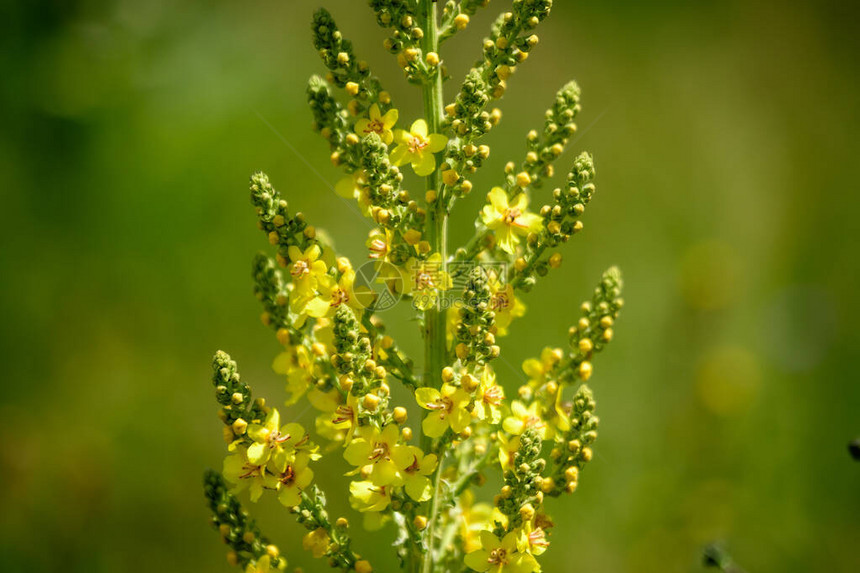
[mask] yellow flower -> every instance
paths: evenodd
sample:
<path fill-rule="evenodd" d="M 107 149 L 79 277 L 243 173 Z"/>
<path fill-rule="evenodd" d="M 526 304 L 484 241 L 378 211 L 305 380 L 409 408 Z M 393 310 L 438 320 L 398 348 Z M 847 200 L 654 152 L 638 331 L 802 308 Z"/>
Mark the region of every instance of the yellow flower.
<path fill-rule="evenodd" d="M 369 232 L 369 236 L 365 244 L 369 250 L 369 258 L 381 261 L 388 261 L 388 257 L 390 253 L 393 240 L 393 234 L 391 230 L 376 228 Z"/>
<path fill-rule="evenodd" d="M 509 532 L 501 541 L 489 531 L 482 531 L 480 535 L 481 549 L 467 554 L 465 558 L 465 564 L 475 571 L 482 572 L 489 571 L 493 573 L 531 573 L 539 569 L 539 565 L 532 555 L 518 551 L 517 532 Z"/>
<path fill-rule="evenodd" d="M 352 267 L 347 267 L 336 282 L 332 276 L 326 275 L 320 279 L 318 287 L 320 300 L 328 302 L 327 314 L 331 315 L 340 305 L 344 304 L 356 310 L 362 310 L 369 307 L 376 295 L 367 287 L 360 287 L 356 289 L 354 284 L 356 274 Z"/>
<path fill-rule="evenodd" d="M 463 553 L 470 553 L 479 550 L 481 546 L 479 535 L 480 531 L 487 529 L 492 524 L 493 508 L 489 503 L 474 503 L 474 495 L 469 488 L 459 497 L 459 504 L 461 512 L 462 525 L 461 530 L 461 537 L 463 541 Z"/>
<path fill-rule="evenodd" d="M 285 467 L 288 457 L 296 448 L 298 444 L 307 440 L 307 435 L 302 426 L 296 423 L 289 423 L 280 428 L 280 418 L 278 410 L 272 408 L 264 424 L 252 424 L 248 426 L 247 434 L 254 442 L 248 447 L 247 456 L 251 464 L 264 465 L 272 460 L 279 471 Z"/>
<path fill-rule="evenodd" d="M 473 414 L 478 420 L 486 420 L 493 424 L 498 424 L 501 419 L 502 413 L 500 407 L 504 399 L 504 389 L 496 383 L 495 374 L 489 366 L 486 366 L 483 371 L 477 391 Z"/>
<path fill-rule="evenodd" d="M 314 475 L 313 471 L 307 467 L 310 456 L 305 453 L 299 453 L 292 459 L 280 473 L 276 475 L 278 491 L 278 499 L 285 507 L 293 507 L 299 504 L 301 500 L 301 492 L 310 485 Z"/>
<path fill-rule="evenodd" d="M 295 346 L 289 348 L 277 356 L 273 362 L 272 367 L 275 373 L 286 376 L 287 380 L 286 389 L 289 395 L 286 404 L 291 405 L 297 402 L 305 393 L 315 379 L 315 369 L 313 360 L 306 346 Z"/>
<path fill-rule="evenodd" d="M 391 486 L 377 486 L 369 481 L 354 481 L 350 483 L 350 503 L 352 508 L 361 512 L 377 512 L 382 511 L 387 508 L 391 501 Z"/>
<path fill-rule="evenodd" d="M 520 193 L 514 200 L 514 204 L 509 204 L 508 197 L 502 188 L 494 187 L 488 195 L 489 204 L 484 206 L 482 213 L 482 219 L 487 228 L 493 231 L 500 248 L 509 254 L 513 254 L 520 240 L 520 235 L 526 235 L 530 232 L 538 232 L 542 226 L 541 216 L 525 211 L 528 204 L 528 198 L 525 193 Z"/>
<path fill-rule="evenodd" d="M 366 184 L 366 174 L 364 170 L 358 170 L 353 173 L 342 178 L 335 184 L 335 192 L 340 196 L 349 199 L 353 199 L 357 198 Z"/>
<path fill-rule="evenodd" d="M 265 555 L 253 563 L 248 563 L 245 569 L 245 573 L 268 573 L 277 570 L 271 566 L 271 559 L 269 555 Z M 286 566 L 286 560 L 282 558 L 277 569 L 280 570 Z"/>
<path fill-rule="evenodd" d="M 423 502 L 429 500 L 433 494 L 433 489 L 430 478 L 426 477 L 434 472 L 437 462 L 437 456 L 434 454 L 425 455 L 421 449 L 415 446 L 407 446 L 409 454 L 412 458 L 412 462 L 407 467 L 403 469 L 404 481 L 404 488 L 408 495 L 417 502 Z"/>
<path fill-rule="evenodd" d="M 397 109 L 391 109 L 382 116 L 378 104 L 373 104 L 369 110 L 369 118 L 362 118 L 357 121 L 355 125 L 355 133 L 362 137 L 375 132 L 387 146 L 392 143 L 394 137 L 392 132 L 392 128 L 396 123 L 400 114 Z"/>
<path fill-rule="evenodd" d="M 549 377 L 555 369 L 563 355 L 562 349 L 547 347 L 542 350 L 539 360 L 532 358 L 525 360 L 522 365 L 523 372 L 529 377 L 529 386 L 538 391 L 545 389 L 546 384 L 550 379 Z"/>
<path fill-rule="evenodd" d="M 490 306 L 495 314 L 495 324 L 497 329 L 496 336 L 503 336 L 507 334 L 507 330 L 513 319 L 525 315 L 526 308 L 519 298 L 515 296 L 512 284 L 502 284 L 495 275 L 491 275 L 489 283 L 491 293 Z"/>
<path fill-rule="evenodd" d="M 251 501 L 256 502 L 262 494 L 264 489 L 274 489 L 276 486 L 272 476 L 266 473 L 264 465 L 255 464 L 248 461 L 246 448 L 241 448 L 235 453 L 226 457 L 223 464 L 223 474 L 226 480 L 233 486 L 231 491 L 236 494 L 249 488 Z"/>
<path fill-rule="evenodd" d="M 324 260 L 320 259 L 322 251 L 319 245 L 313 244 L 303 252 L 295 245 L 289 246 L 288 255 L 291 262 L 289 269 L 295 288 L 295 293 L 302 297 L 312 295 L 316 289 L 320 278 L 327 274 L 328 268 Z"/>
<path fill-rule="evenodd" d="M 546 439 L 546 431 L 547 425 L 542 417 L 540 403 L 534 402 L 527 407 L 522 402 L 514 400 L 511 405 L 511 416 L 506 417 L 503 422 L 503 429 L 507 432 L 514 435 L 520 435 L 527 429 L 532 428 L 536 430 L 538 434 L 542 439 Z"/>
<path fill-rule="evenodd" d="M 335 410 L 331 421 L 335 428 L 348 430 L 344 439 L 345 444 L 349 444 L 353 438 L 353 436 L 358 426 L 358 402 L 356 397 L 351 393 L 347 395 L 345 404 L 337 406 Z"/>
<path fill-rule="evenodd" d="M 505 471 L 509 469 L 512 465 L 514 457 L 520 446 L 521 441 L 519 435 L 517 435 L 510 437 L 503 432 L 498 432 L 498 436 L 500 444 L 499 449 L 499 459 L 502 470 Z"/>
<path fill-rule="evenodd" d="M 302 545 L 305 550 L 311 552 L 314 558 L 319 558 L 325 556 L 331 543 L 331 539 L 325 529 L 320 527 L 310 532 L 303 537 Z"/>
<path fill-rule="evenodd" d="M 412 294 L 414 306 L 422 311 L 433 307 L 440 291 L 448 290 L 452 285 L 452 280 L 444 268 L 442 257 L 440 253 L 435 253 L 425 260 L 418 260 L 412 257 L 401 269 L 404 294 Z"/>
<path fill-rule="evenodd" d="M 435 158 L 433 154 L 443 150 L 449 138 L 439 134 L 428 134 L 428 128 L 426 122 L 422 119 L 418 119 L 412 125 L 409 131 L 399 130 L 395 133 L 395 138 L 398 144 L 392 152 L 390 158 L 393 164 L 398 166 L 410 162 L 416 174 L 423 177 L 431 174 L 436 168 Z"/>
<path fill-rule="evenodd" d="M 400 434 L 397 424 L 389 424 L 381 430 L 373 426 L 366 426 L 359 429 L 358 436 L 353 439 L 346 448 L 343 455 L 348 462 L 360 469 L 370 465 L 369 479 L 374 485 L 383 486 L 392 484 L 400 486 L 403 482 L 403 477 L 401 471 L 412 463 L 412 454 L 407 446 L 397 444 Z"/>
<path fill-rule="evenodd" d="M 531 521 L 527 521 L 523 526 L 522 530 L 523 542 L 521 545 L 525 551 L 534 555 L 539 555 L 545 552 L 551 543 L 546 538 L 546 533 L 543 528 L 537 525 Z"/>
<path fill-rule="evenodd" d="M 434 438 L 442 436 L 449 426 L 456 433 L 462 432 L 469 424 L 471 416 L 466 409 L 471 399 L 470 395 L 461 388 L 444 383 L 441 390 L 429 387 L 423 387 L 416 390 L 415 394 L 416 400 L 421 407 L 431 411 L 423 420 L 422 427 L 425 435 L 429 437 Z"/>

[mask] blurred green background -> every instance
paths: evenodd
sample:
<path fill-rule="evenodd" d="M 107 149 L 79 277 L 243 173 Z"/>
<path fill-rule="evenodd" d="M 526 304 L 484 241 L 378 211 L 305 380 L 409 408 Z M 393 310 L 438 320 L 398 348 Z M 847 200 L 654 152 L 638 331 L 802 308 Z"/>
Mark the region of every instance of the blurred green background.
<path fill-rule="evenodd" d="M 547 344 L 558 344 L 604 268 L 617 263 L 626 273 L 626 304 L 613 345 L 597 361 L 593 382 L 602 422 L 596 457 L 576 494 L 549 506 L 558 524 L 543 563 L 547 571 L 622 572 L 698 572 L 702 545 L 721 539 L 748 572 L 860 571 L 860 465 L 849 458 L 845 444 L 860 433 L 860 386 L 857 382 L 858 314 L 858 41 L 855 11 L 845 2 L 618 2 L 560 2 L 540 32 L 541 44 L 510 82 L 501 125 L 490 135 L 491 162 L 476 179 L 476 190 L 454 216 L 453 242 L 465 241 L 485 190 L 498 180 L 505 160 L 522 158 L 526 130 L 538 126 L 555 90 L 572 77 L 584 89 L 579 133 L 559 169 L 585 148 L 597 158 L 598 193 L 585 218 L 586 230 L 565 248 L 565 264 L 525 299 L 530 311 L 504 342 L 500 375 L 511 391 L 521 380 L 517 365 Z M 250 280 L 250 257 L 268 244 L 256 228 L 245 185 L 252 171 L 264 169 L 295 208 L 332 233 L 342 253 L 361 261 L 367 228 L 327 187 L 338 179 L 303 101 L 305 80 L 323 69 L 310 44 L 309 20 L 319 1 L 38 1 L 7 3 L 0 10 L 0 175 L 2 179 L 0 294 L 3 387 L 0 410 L 0 568 L 4 571 L 230 571 L 216 534 L 209 528 L 201 490 L 202 469 L 220 465 L 224 450 L 209 378 L 212 352 L 229 350 L 257 391 L 278 404 L 283 386 L 269 368 L 278 344 L 259 320 Z M 421 110 L 417 91 L 404 82 L 364 1 L 326 0 L 326 4 L 393 95 L 405 123 Z M 496 0 L 442 53 L 455 79 L 446 88 L 451 98 L 493 16 L 508 3 Z M 291 563 L 313 571 L 327 569 L 295 548 L 301 531 L 275 502 L 256 508 L 269 535 L 289 549 Z M 340 462 L 335 457 L 317 473 L 330 490 L 334 512 L 345 511 Z M 392 553 L 379 538 L 359 537 L 357 546 L 377 554 L 377 572 L 393 571 Z M 414 324 L 392 312 L 391 329 L 409 350 L 421 348 Z M 301 152 L 307 166 L 265 123 Z"/>

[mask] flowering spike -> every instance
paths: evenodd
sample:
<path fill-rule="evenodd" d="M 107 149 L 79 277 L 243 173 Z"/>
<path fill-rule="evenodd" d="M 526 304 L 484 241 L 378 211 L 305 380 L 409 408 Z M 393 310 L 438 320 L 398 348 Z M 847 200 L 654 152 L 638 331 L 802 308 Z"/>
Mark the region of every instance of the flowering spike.
<path fill-rule="evenodd" d="M 441 43 L 453 36 L 459 31 L 463 30 L 469 25 L 470 19 L 481 7 L 485 7 L 489 4 L 490 0 L 460 0 L 456 2 L 453 0 L 449 0 L 444 7 L 440 28 L 439 41 Z"/>
<path fill-rule="evenodd" d="M 255 521 L 249 517 L 247 512 L 229 491 L 223 477 L 213 470 L 208 470 L 204 476 L 204 493 L 212 514 L 212 524 L 219 532 L 223 541 L 232 549 L 228 554 L 228 561 L 244 570 L 256 571 L 283 570 L 287 564 L 286 558 L 280 555 L 278 548 L 269 542 L 268 538 L 262 535 Z"/>
<path fill-rule="evenodd" d="M 329 71 L 329 80 L 339 87 L 345 88 L 352 99 L 348 110 L 354 115 L 359 115 L 365 111 L 373 104 L 379 104 L 384 112 L 389 108 L 390 100 L 376 77 L 371 75 L 367 62 L 358 60 L 353 52 L 352 43 L 348 40 L 344 39 L 331 14 L 323 8 L 319 8 L 314 14 L 312 24 L 313 44 Z"/>
<path fill-rule="evenodd" d="M 554 459 L 554 469 L 550 472 L 551 486 L 542 490 L 548 495 L 556 497 L 565 492 L 571 493 L 577 489 L 580 473 L 587 462 L 591 461 L 593 454 L 591 446 L 596 439 L 599 420 L 593 413 L 596 406 L 591 389 L 583 384 L 578 390 L 572 401 L 570 415 L 570 428 L 560 436 L 557 441 L 562 446 L 556 449 L 557 455 Z"/>
<path fill-rule="evenodd" d="M 482 365 L 499 356 L 499 347 L 495 343 L 495 314 L 491 308 L 492 294 L 487 273 L 482 267 L 478 266 L 472 270 L 465 288 L 461 305 L 459 311 L 461 319 L 456 330 L 457 343 L 455 351 L 462 364 L 467 367 Z"/>
<path fill-rule="evenodd" d="M 523 173 L 527 176 L 527 186 L 540 188 L 543 179 L 552 177 L 553 173 L 552 164 L 562 153 L 569 140 L 576 132 L 575 118 L 580 109 L 580 90 L 576 82 L 571 81 L 560 89 L 556 94 L 553 106 L 546 111 L 543 133 L 539 135 L 534 130 L 527 135 L 527 155 L 518 172 L 507 174 L 505 180 L 505 191 L 517 193 L 522 188 L 520 184 L 524 180 Z"/>

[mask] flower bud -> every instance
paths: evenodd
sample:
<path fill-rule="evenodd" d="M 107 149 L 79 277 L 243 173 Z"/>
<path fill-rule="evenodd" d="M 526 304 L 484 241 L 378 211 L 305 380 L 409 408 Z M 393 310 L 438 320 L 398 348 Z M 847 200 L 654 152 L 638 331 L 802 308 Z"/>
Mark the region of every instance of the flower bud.
<path fill-rule="evenodd" d="M 372 412 L 376 411 L 380 403 L 380 399 L 375 393 L 369 393 L 364 396 L 363 401 L 363 405 L 365 409 Z"/>
<path fill-rule="evenodd" d="M 405 423 L 407 419 L 407 412 L 406 408 L 398 406 L 394 408 L 393 413 L 393 417 L 396 423 L 401 424 Z"/>

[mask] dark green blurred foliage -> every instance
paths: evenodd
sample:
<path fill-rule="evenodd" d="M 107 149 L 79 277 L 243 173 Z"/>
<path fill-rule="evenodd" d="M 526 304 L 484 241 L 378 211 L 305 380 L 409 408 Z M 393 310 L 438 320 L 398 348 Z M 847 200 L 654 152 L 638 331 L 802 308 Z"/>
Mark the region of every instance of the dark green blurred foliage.
<path fill-rule="evenodd" d="M 596 454 L 575 495 L 558 501 L 545 571 L 564 571 L 573 551 L 585 572 L 700 571 L 702 546 L 721 538 L 748 572 L 860 571 L 860 466 L 845 455 L 845 444 L 860 432 L 860 391 L 854 370 L 860 336 L 858 307 L 858 79 L 856 13 L 846 2 L 601 2 L 558 1 L 533 55 L 510 80 L 502 123 L 490 135 L 491 158 L 453 220 L 453 243 L 465 241 L 485 190 L 501 181 L 504 161 L 523 157 L 527 129 L 538 128 L 556 90 L 571 78 L 583 88 L 580 129 L 560 168 L 585 149 L 596 157 L 598 191 L 584 218 L 585 228 L 564 250 L 565 263 L 525 299 L 530 311 L 503 340 L 500 375 L 510 392 L 522 381 L 520 361 L 561 340 L 603 268 L 616 263 L 625 271 L 627 304 L 614 342 L 592 379 L 602 424 Z M 331 230 L 343 253 L 361 261 L 367 225 L 328 188 L 339 177 L 311 126 L 303 89 L 308 75 L 321 71 L 307 29 L 316 1 L 192 2 L 102 1 L 5 3 L 0 10 L 0 169 L 3 205 L 0 211 L 0 347 L 3 351 L 0 464 L 0 568 L 4 571 L 229 571 L 218 536 L 210 529 L 199 483 L 203 467 L 219 467 L 224 453 L 209 377 L 210 357 L 220 347 L 234 355 L 255 392 L 279 403 L 283 385 L 268 368 L 278 344 L 259 320 L 250 277 L 252 255 L 266 246 L 247 200 L 247 177 L 260 168 L 315 225 Z M 405 124 L 421 112 L 418 96 L 380 46 L 383 36 L 362 1 L 325 1 L 393 95 Z M 497 0 L 445 47 L 455 85 L 478 54 L 479 39 L 503 1 Z M 300 530 L 278 504 L 264 504 L 255 510 L 264 529 L 297 566 L 311 561 L 297 549 Z M 335 454 L 323 479 L 333 509 L 358 520 L 345 505 L 341 462 Z M 417 329 L 394 313 L 385 319 L 406 350 L 418 351 Z M 356 550 L 370 546 L 369 537 L 357 537 Z"/>

